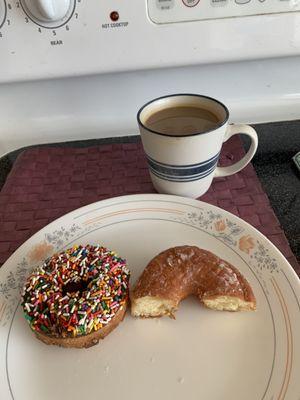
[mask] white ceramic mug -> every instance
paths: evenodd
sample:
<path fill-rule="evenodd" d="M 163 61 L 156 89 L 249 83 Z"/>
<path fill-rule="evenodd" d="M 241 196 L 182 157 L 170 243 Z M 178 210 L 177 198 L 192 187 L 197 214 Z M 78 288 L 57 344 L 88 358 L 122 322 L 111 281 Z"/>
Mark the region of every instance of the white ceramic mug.
<path fill-rule="evenodd" d="M 159 193 L 166 193 L 195 198 L 204 194 L 210 186 L 213 178 L 231 175 L 243 169 L 252 159 L 256 151 L 258 143 L 257 135 L 254 129 L 248 125 L 228 124 L 229 112 L 226 106 L 217 100 L 206 96 L 193 94 L 176 94 L 157 98 L 147 103 L 138 111 L 137 118 L 141 135 L 143 147 L 147 157 L 151 178 L 154 186 Z M 151 115 L 166 108 L 183 107 L 195 107 L 210 111 L 217 117 L 219 122 L 215 128 L 205 132 L 179 135 L 176 132 L 176 136 L 155 131 L 147 127 L 147 121 Z M 251 146 L 245 156 L 239 161 L 227 167 L 217 167 L 219 156 L 223 142 L 227 141 L 232 136 L 239 133 L 247 135 L 251 138 Z"/>

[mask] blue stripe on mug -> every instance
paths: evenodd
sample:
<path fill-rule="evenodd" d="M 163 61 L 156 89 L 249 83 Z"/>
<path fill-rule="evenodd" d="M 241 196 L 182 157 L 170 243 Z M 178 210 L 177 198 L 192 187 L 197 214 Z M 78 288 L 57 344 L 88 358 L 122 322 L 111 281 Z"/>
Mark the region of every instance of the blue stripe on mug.
<path fill-rule="evenodd" d="M 214 171 L 217 165 L 218 160 L 220 152 L 213 157 L 205 161 L 196 164 L 184 165 L 174 166 L 176 165 L 170 165 L 163 163 L 157 161 L 148 156 L 147 157 L 149 167 L 152 173 L 158 177 L 165 180 L 181 182 L 189 182 L 193 181 L 198 180 L 207 176 Z"/>
<path fill-rule="evenodd" d="M 214 171 L 215 167 L 214 165 L 211 169 L 206 172 L 199 175 L 194 176 L 190 177 L 182 177 L 178 178 L 173 176 L 168 176 L 161 174 L 154 170 L 150 167 L 150 170 L 153 174 L 161 179 L 162 179 L 174 182 L 190 182 L 198 180 L 204 178 L 209 175 Z"/>

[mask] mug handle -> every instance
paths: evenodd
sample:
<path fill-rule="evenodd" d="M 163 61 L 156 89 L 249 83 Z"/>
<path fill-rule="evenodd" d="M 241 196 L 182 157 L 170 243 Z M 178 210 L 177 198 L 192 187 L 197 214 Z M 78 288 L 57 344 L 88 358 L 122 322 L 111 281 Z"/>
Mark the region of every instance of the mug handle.
<path fill-rule="evenodd" d="M 258 143 L 258 139 L 256 131 L 252 127 L 247 125 L 237 124 L 233 124 L 228 126 L 223 142 L 225 142 L 232 136 L 236 134 L 243 134 L 248 135 L 251 139 L 251 145 L 248 151 L 242 159 L 233 164 L 229 166 L 223 167 L 217 167 L 215 170 L 215 177 L 222 177 L 231 175 L 236 173 L 243 169 L 252 159 L 257 149 Z"/>

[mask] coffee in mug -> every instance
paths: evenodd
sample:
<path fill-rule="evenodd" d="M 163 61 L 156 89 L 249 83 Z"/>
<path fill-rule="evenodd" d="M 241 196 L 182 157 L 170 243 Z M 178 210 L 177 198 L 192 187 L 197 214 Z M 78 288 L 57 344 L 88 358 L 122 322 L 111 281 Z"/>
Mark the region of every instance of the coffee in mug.
<path fill-rule="evenodd" d="M 200 134 L 212 129 L 215 129 L 220 122 L 217 116 L 210 111 L 196 107 L 183 106 L 179 107 L 172 107 L 161 110 L 149 116 L 145 124 L 149 128 L 163 134 L 167 134 L 173 136 L 188 135 L 198 133 Z"/>

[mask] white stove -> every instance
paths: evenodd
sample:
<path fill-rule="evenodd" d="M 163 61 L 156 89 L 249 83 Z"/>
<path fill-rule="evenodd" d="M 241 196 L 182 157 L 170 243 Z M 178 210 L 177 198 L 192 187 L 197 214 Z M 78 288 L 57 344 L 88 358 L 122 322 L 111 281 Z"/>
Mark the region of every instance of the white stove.
<path fill-rule="evenodd" d="M 31 144 L 134 134 L 138 132 L 135 116 L 137 110 L 145 101 L 163 94 L 179 92 L 195 92 L 218 97 L 230 107 L 233 120 L 237 122 L 265 122 L 300 118 L 300 0 L 71 0 L 0 0 L 0 154 Z"/>

